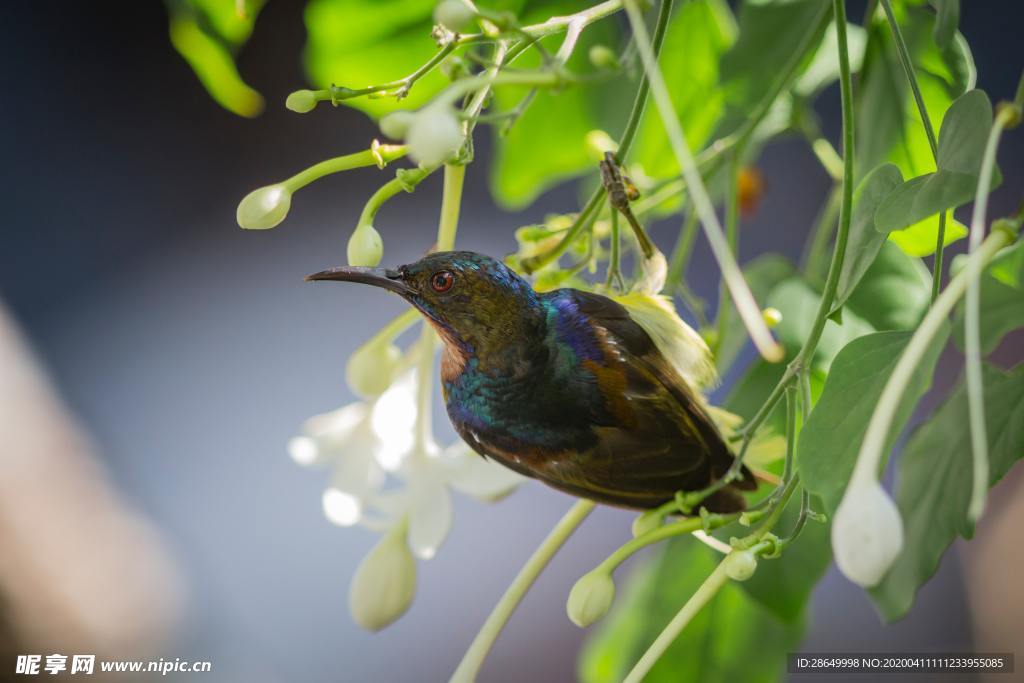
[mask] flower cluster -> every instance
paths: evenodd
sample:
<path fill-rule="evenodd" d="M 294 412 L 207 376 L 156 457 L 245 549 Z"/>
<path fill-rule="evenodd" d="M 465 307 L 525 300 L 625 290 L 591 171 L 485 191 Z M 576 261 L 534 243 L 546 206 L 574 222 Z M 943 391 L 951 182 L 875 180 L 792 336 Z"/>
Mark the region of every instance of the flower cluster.
<path fill-rule="evenodd" d="M 384 536 L 362 563 L 353 578 L 350 591 L 350 610 L 357 623 L 374 632 L 392 623 L 407 610 L 415 594 L 416 559 L 431 559 L 443 543 L 452 523 L 451 489 L 487 502 L 499 499 L 516 487 L 522 477 L 475 454 L 461 440 L 442 450 L 422 427 L 422 420 L 430 420 L 417 399 L 419 379 L 415 370 L 406 371 L 387 387 L 371 386 L 361 376 L 366 369 L 365 351 L 359 350 L 349 368 L 350 380 L 356 369 L 359 394 L 383 388 L 382 394 L 306 420 L 301 434 L 290 441 L 287 448 L 294 461 L 303 466 L 328 468 L 333 472 L 322 498 L 323 512 L 330 522 L 345 527 L 360 525 Z"/>

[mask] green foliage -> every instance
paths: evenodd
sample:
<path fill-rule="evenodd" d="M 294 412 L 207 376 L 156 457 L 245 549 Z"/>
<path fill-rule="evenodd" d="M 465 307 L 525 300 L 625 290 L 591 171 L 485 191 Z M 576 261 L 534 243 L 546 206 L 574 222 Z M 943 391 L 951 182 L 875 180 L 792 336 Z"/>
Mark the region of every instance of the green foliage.
<path fill-rule="evenodd" d="M 875 168 L 862 180 L 853 197 L 853 211 L 847 249 L 831 314 L 838 312 L 846 302 L 875 260 L 885 240 L 886 234 L 875 230 L 874 219 L 876 208 L 888 194 L 902 183 L 902 175 L 894 164 L 888 163 Z"/>
<path fill-rule="evenodd" d="M 706 683 L 743 681 L 768 683 L 781 680 L 785 664 L 785 653 L 797 647 L 804 630 L 804 619 L 800 617 L 787 621 L 779 620 L 735 584 L 727 584 L 672 645 L 644 680 L 648 683 Z M 669 621 L 712 570 L 720 557 L 694 540 L 684 539 L 665 544 L 654 559 L 639 566 L 629 578 L 621 599 L 585 646 L 581 656 L 579 675 L 583 683 L 619 683 Z M 759 562 L 758 574 L 774 560 Z"/>
<path fill-rule="evenodd" d="M 1009 248 L 993 261 L 981 278 L 980 295 L 980 323 L 981 352 L 986 354 L 992 352 L 999 344 L 1007 333 L 1024 327 L 1024 241 Z M 955 324 L 956 341 L 962 348 L 964 332 L 963 309 L 961 305 Z"/>
<path fill-rule="evenodd" d="M 933 35 L 937 46 L 941 49 L 947 49 L 954 40 L 959 22 L 960 12 L 960 0 L 936 0 L 937 16 Z"/>
<path fill-rule="evenodd" d="M 885 242 L 859 283 L 846 301 L 846 309 L 852 311 L 879 331 L 890 330 L 906 330 L 915 328 L 929 306 L 930 290 L 930 276 L 920 259 L 907 255 L 892 242 Z"/>
<path fill-rule="evenodd" d="M 743 273 L 760 307 L 766 307 L 768 295 L 780 282 L 794 275 L 796 268 L 784 257 L 773 252 L 758 257 L 744 266 Z M 747 332 L 730 297 L 726 303 L 726 323 L 717 344 L 715 358 L 716 366 L 720 373 L 730 368 L 748 339 Z"/>
<path fill-rule="evenodd" d="M 305 62 L 311 80 L 317 87 L 326 88 L 333 84 L 354 89 L 401 79 L 414 71 L 434 55 L 438 48 L 431 35 L 434 0 L 310 0 L 306 7 L 305 16 L 308 38 L 305 55 Z M 345 104 L 377 117 L 397 109 L 414 109 L 429 101 L 447 82 L 439 70 L 434 70 L 418 81 L 401 103 L 392 97 L 346 99 Z"/>
<path fill-rule="evenodd" d="M 904 548 L 896 563 L 879 585 L 869 592 L 877 608 L 887 620 L 902 618 L 910 608 L 918 588 L 933 575 L 944 552 L 958 535 L 970 539 L 975 531 L 967 516 L 972 484 L 972 462 L 966 390 L 962 382 L 931 418 L 917 429 L 907 444 L 898 465 L 896 499 L 905 527 Z M 995 485 L 1024 453 L 1024 364 L 1007 373 L 986 364 L 984 371 L 986 423 L 989 440 L 990 486 Z"/>
<path fill-rule="evenodd" d="M 868 45 L 861 75 L 857 116 L 857 167 L 868 171 L 886 161 L 895 163 L 905 178 L 913 178 L 935 170 L 935 161 L 890 31 L 885 21 L 876 17 L 869 29 Z M 929 117 L 935 129 L 939 127 L 950 104 L 974 85 L 976 75 L 972 55 L 959 33 L 946 48 L 940 49 L 933 40 L 934 16 L 926 8 L 904 7 L 899 19 Z M 889 236 L 909 255 L 922 256 L 933 253 L 937 241 L 938 217 L 932 216 Z M 949 220 L 946 228 L 945 243 L 951 243 L 965 236 L 967 232 L 962 225 Z"/>
<path fill-rule="evenodd" d="M 236 0 L 166 0 L 170 16 L 169 29 L 171 43 L 188 63 L 213 99 L 226 109 L 238 115 L 249 117 L 259 114 L 263 108 L 263 98 L 243 81 L 234 62 L 234 56 L 249 38 L 263 0 L 249 0 L 244 4 L 245 14 L 240 16 Z"/>
<path fill-rule="evenodd" d="M 618 81 L 601 81 L 553 91 L 538 91 L 527 109 L 507 129 L 501 124 L 495 126 L 495 147 L 490 183 L 493 195 L 498 202 L 510 208 L 520 208 L 532 202 L 539 194 L 553 185 L 593 168 L 597 162 L 586 150 L 585 137 L 591 130 L 603 128 L 624 119 L 620 107 L 610 103 L 628 104 L 628 94 L 620 90 L 624 84 Z M 569 69 L 582 73 L 588 70 L 588 48 L 595 45 L 617 43 L 618 37 L 613 25 L 606 22 L 591 27 L 582 36 L 567 65 Z M 524 22 L 542 21 L 553 14 L 567 14 L 587 5 L 577 1 L 557 3 L 540 3 L 523 17 Z M 497 88 L 495 95 L 495 111 L 512 111 L 529 96 L 530 87 L 511 87 Z M 541 55 L 532 49 L 515 61 L 516 68 L 538 68 L 541 64 Z M 556 51 L 562 39 L 562 35 L 555 35 L 540 41 L 550 53 Z"/>
<path fill-rule="evenodd" d="M 674 85 L 671 90 L 673 104 L 692 149 L 702 148 L 718 124 L 725 109 L 725 96 L 719 77 L 721 56 L 735 43 L 737 29 L 729 6 L 721 0 L 695 0 L 682 4 L 670 22 L 659 61 L 666 80 Z M 632 157 L 648 175 L 662 177 L 678 174 L 678 166 L 664 139 L 664 126 L 653 107 L 648 107 L 642 118 L 636 143 L 636 150 Z"/>
<path fill-rule="evenodd" d="M 878 399 L 898 359 L 912 335 L 908 332 L 880 332 L 854 340 L 840 352 L 833 363 L 821 395 L 800 434 L 796 452 L 798 465 L 807 489 L 820 497 L 829 513 L 834 513 L 854 467 L 864 435 Z M 931 345 L 930 353 L 919 363 L 910 387 L 903 397 L 889 434 L 888 445 L 892 444 L 911 415 L 918 400 L 930 386 L 933 369 L 948 332 Z"/>
<path fill-rule="evenodd" d="M 879 205 L 875 218 L 875 229 L 884 234 L 906 228 L 944 211 L 956 208 L 974 199 L 986 140 L 992 125 L 992 107 L 986 95 L 979 90 L 972 90 L 957 99 L 952 105 L 942 123 L 938 144 L 938 168 L 936 172 L 912 178 L 890 193 Z M 997 172 L 993 178 L 992 189 L 1002 180 Z"/>

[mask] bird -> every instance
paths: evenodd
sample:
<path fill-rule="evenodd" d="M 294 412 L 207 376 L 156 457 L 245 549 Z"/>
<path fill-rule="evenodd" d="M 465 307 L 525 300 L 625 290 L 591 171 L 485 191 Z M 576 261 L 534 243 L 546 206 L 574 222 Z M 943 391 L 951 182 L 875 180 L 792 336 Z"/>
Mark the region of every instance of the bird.
<path fill-rule="evenodd" d="M 569 494 L 607 505 L 635 509 L 654 509 L 676 499 L 676 493 L 702 491 L 725 476 L 735 457 L 710 416 L 701 396 L 624 306 L 603 294 L 568 288 L 541 293 L 500 260 L 471 251 L 442 251 L 394 269 L 348 266 L 332 268 L 307 276 L 307 280 L 363 283 L 395 293 L 418 310 L 443 340 L 439 377 L 449 418 L 460 437 L 478 454 Z M 736 512 L 746 507 L 742 493 L 758 487 L 751 471 L 742 466 L 738 477 L 712 492 L 698 504 L 713 513 Z"/>

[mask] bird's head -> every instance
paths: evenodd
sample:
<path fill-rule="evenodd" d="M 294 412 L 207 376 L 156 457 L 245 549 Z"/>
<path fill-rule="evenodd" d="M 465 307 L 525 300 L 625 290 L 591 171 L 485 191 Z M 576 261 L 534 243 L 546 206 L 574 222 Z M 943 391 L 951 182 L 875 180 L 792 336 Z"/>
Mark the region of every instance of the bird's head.
<path fill-rule="evenodd" d="M 538 322 L 538 296 L 529 284 L 501 262 L 482 254 L 466 251 L 435 252 L 416 262 L 393 269 L 356 267 L 337 267 L 307 276 L 306 280 L 356 282 L 376 286 L 396 293 L 408 301 L 433 323 L 446 342 L 479 349 L 491 342 L 506 344 L 523 330 L 524 326 Z"/>

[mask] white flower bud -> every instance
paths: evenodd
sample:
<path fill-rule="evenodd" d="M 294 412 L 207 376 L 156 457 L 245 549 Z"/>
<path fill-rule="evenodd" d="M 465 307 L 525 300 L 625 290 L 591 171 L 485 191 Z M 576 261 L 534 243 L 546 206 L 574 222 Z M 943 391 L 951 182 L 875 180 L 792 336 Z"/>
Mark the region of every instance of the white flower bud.
<path fill-rule="evenodd" d="M 462 127 L 450 108 L 442 105 L 429 105 L 416 114 L 410 124 L 405 138 L 409 151 L 409 156 L 417 163 L 424 166 L 433 166 L 449 160 L 458 152 L 464 141 Z"/>
<path fill-rule="evenodd" d="M 725 573 L 732 579 L 736 581 L 745 581 L 751 578 L 756 570 L 758 562 L 754 553 L 748 550 L 733 550 L 723 561 L 725 565 Z"/>
<path fill-rule="evenodd" d="M 379 396 L 392 384 L 402 357 L 401 350 L 392 343 L 367 343 L 355 351 L 349 359 L 346 368 L 346 380 L 351 389 L 360 397 L 369 398 Z"/>
<path fill-rule="evenodd" d="M 396 140 L 404 140 L 407 134 L 410 126 L 416 115 L 413 111 L 400 110 L 388 114 L 381 118 L 379 125 L 380 131 L 387 137 Z"/>
<path fill-rule="evenodd" d="M 353 232 L 347 246 L 348 265 L 371 267 L 377 266 L 381 261 L 383 253 L 383 244 L 379 234 L 372 225 L 366 224 L 357 227 Z"/>
<path fill-rule="evenodd" d="M 275 184 L 254 190 L 244 197 L 239 204 L 236 213 L 236 218 L 239 226 L 245 229 L 264 229 L 273 228 L 284 220 L 290 208 L 291 192 L 288 188 L 281 184 Z"/>
<path fill-rule="evenodd" d="M 441 0 L 434 8 L 434 21 L 455 33 L 461 33 L 472 29 L 472 21 L 476 18 L 476 13 L 472 6 L 463 0 Z"/>
<path fill-rule="evenodd" d="M 287 109 L 297 113 L 307 113 L 316 107 L 318 100 L 314 91 L 308 90 L 300 90 L 293 92 L 287 97 L 285 105 Z"/>
<path fill-rule="evenodd" d="M 838 567 L 847 578 L 865 588 L 876 585 L 890 568 L 903 547 L 903 527 L 899 511 L 893 501 L 877 481 L 860 482 L 852 480 L 836 512 L 833 522 L 831 535 L 833 551 Z"/>
<path fill-rule="evenodd" d="M 586 574 L 578 580 L 571 590 L 567 603 L 567 612 L 570 619 L 578 626 L 582 628 L 588 627 L 603 617 L 609 610 L 614 600 L 616 589 L 612 578 L 607 572 L 597 569 Z"/>
<path fill-rule="evenodd" d="M 656 510 L 648 510 L 635 518 L 632 524 L 631 529 L 633 537 L 639 537 L 661 526 L 664 521 L 664 515 L 660 512 Z"/>
<path fill-rule="evenodd" d="M 387 533 L 361 562 L 351 582 L 349 594 L 349 607 L 353 618 L 359 626 L 369 631 L 379 631 L 392 623 L 407 611 L 415 594 L 416 582 L 416 564 L 406 542 L 404 528 Z"/>

